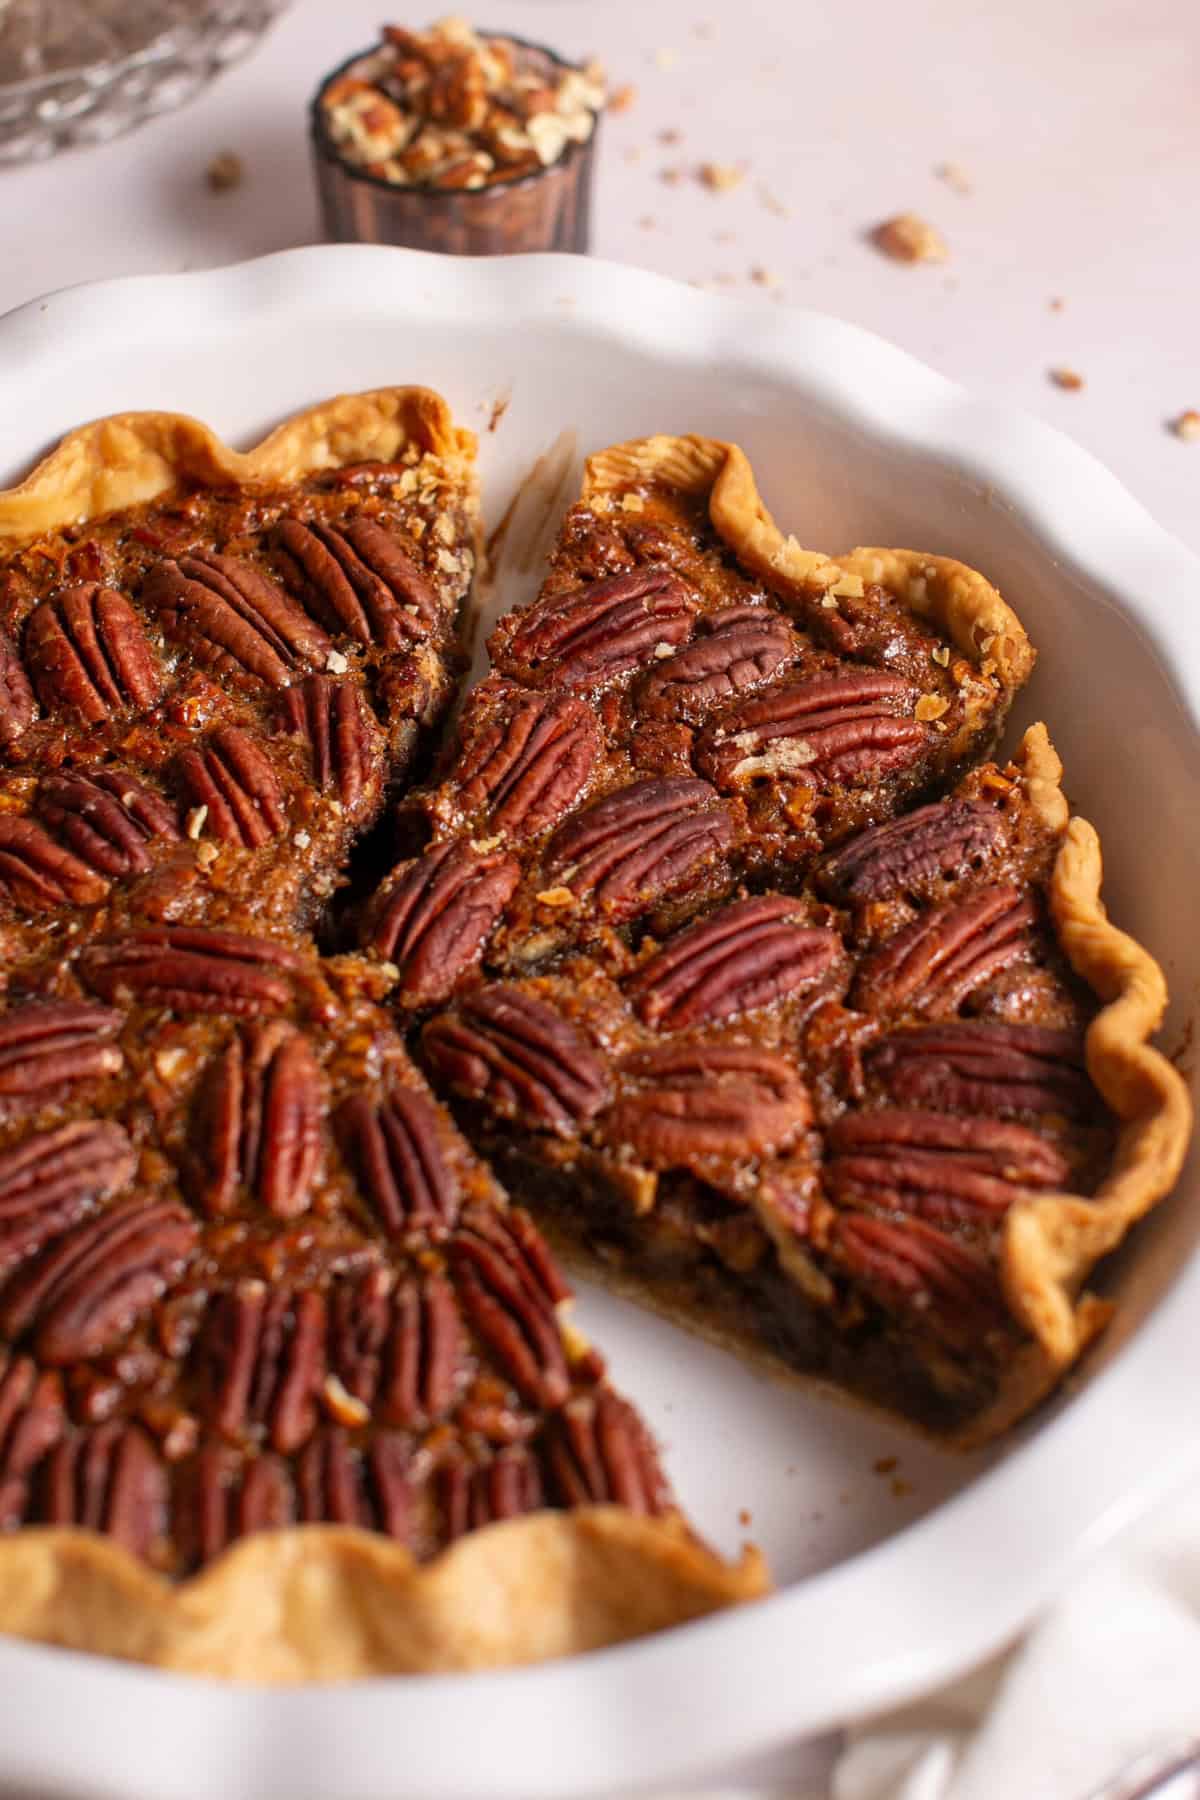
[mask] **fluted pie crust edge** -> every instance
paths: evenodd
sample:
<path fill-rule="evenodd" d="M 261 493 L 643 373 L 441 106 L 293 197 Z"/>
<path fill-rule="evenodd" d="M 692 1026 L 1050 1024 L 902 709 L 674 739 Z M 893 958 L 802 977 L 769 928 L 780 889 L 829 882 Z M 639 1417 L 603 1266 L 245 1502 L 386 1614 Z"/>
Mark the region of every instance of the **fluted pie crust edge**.
<path fill-rule="evenodd" d="M 207 426 L 188 415 L 147 411 L 112 415 L 73 430 L 17 485 L 0 493 L 0 545 L 19 543 L 154 499 L 182 482 L 212 488 L 237 484 L 289 485 L 319 472 L 362 462 L 392 462 L 410 447 L 438 457 L 455 470 L 470 498 L 475 494 L 475 434 L 454 424 L 447 403 L 435 391 L 419 386 L 394 386 L 330 399 L 287 418 L 247 453 L 232 450 Z"/>
<path fill-rule="evenodd" d="M 592 1650 L 682 1623 L 764 1594 L 769 1586 L 761 1554 L 748 1548 L 737 1565 L 726 1564 L 697 1542 L 678 1518 L 647 1519 L 611 1505 L 566 1512 L 545 1511 L 482 1527 L 421 1566 L 392 1538 L 350 1527 L 310 1525 L 256 1534 L 237 1543 L 200 1573 L 179 1584 L 169 1583 L 111 1540 L 75 1529 L 27 1527 L 0 1547 L 0 1628 L 14 1636 L 194 1675 L 270 1684 L 458 1671 L 529 1664 Z"/>

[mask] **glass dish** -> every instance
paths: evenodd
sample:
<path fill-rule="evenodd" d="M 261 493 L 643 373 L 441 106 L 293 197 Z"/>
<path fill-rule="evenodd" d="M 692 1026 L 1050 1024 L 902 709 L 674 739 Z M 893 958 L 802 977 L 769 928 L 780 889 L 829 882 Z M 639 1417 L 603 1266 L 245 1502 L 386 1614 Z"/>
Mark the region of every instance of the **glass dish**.
<path fill-rule="evenodd" d="M 65 148 L 107 141 L 149 117 L 164 113 L 187 101 L 224 67 L 246 54 L 289 0 L 0 0 L 0 165 L 43 159 Z"/>

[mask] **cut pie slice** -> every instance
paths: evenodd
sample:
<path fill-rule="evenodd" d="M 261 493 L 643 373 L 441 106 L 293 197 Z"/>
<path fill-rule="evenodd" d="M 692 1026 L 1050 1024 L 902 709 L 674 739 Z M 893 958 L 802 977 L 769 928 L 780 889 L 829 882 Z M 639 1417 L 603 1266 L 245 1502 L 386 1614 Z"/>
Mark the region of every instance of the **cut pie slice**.
<path fill-rule="evenodd" d="M 192 420 L 133 414 L 76 432 L 0 504 L 0 928 L 6 953 L 0 1025 L 0 1602 L 0 1629 L 213 1675 L 290 1679 L 522 1661 L 611 1642 L 762 1593 L 766 1577 L 755 1553 L 730 1567 L 698 1541 L 675 1506 L 648 1431 L 565 1315 L 570 1292 L 535 1226 L 505 1195 L 430 1094 L 379 1000 L 394 973 L 355 957 L 320 958 L 313 935 L 336 930 L 329 898 L 349 877 L 349 853 L 403 785 L 453 693 L 461 659 L 454 627 L 474 566 L 477 528 L 472 440 L 425 389 L 388 389 L 315 407 L 241 457 Z"/>
<path fill-rule="evenodd" d="M 1147 954 L 1106 921 L 1096 833 L 1067 812 L 1058 760 L 1041 726 L 1028 731 L 1014 764 L 973 768 L 950 796 L 852 837 L 819 861 L 802 891 L 749 893 L 705 911 L 683 929 L 602 958 L 575 953 L 539 975 L 481 983 L 423 1026 L 422 1055 L 437 1087 L 455 1097 L 466 1131 L 573 1255 L 617 1286 L 713 1337 L 789 1370 L 816 1373 L 964 1444 L 991 1438 L 1042 1399 L 1109 1316 L 1109 1304 L 1082 1290 L 1091 1267 L 1176 1180 L 1191 1119 L 1183 1080 L 1147 1042 L 1166 1005 L 1162 975 Z"/>
<path fill-rule="evenodd" d="M 362 946 L 400 968 L 400 997 L 421 1008 L 487 969 L 532 970 L 569 946 L 634 940 L 642 929 L 666 930 L 745 881 L 797 885 L 826 847 L 944 788 L 995 744 L 1013 695 L 1031 671 L 1034 653 L 1015 615 L 982 577 L 947 559 L 863 550 L 835 563 L 786 541 L 766 515 L 742 451 L 707 439 L 662 437 L 616 447 L 589 462 L 582 501 L 567 516 L 538 600 L 500 620 L 491 640 L 492 672 L 468 697 L 455 750 L 444 759 L 442 781 L 407 802 L 402 819 L 422 853 L 404 858 L 362 913 Z"/>

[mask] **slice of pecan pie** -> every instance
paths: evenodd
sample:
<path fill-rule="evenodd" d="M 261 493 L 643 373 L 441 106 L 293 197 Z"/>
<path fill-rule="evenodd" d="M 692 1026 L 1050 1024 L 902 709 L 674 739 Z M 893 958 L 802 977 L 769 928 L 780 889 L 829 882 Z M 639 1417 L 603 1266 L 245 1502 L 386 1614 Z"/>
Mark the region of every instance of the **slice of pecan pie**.
<path fill-rule="evenodd" d="M 565 1314 L 570 1292 L 534 1224 L 506 1196 L 432 1097 L 380 1000 L 396 972 L 360 958 L 318 955 L 353 849 L 407 779 L 456 686 L 456 623 L 477 552 L 473 443 L 426 390 L 393 389 L 333 401 L 290 421 L 243 457 L 185 418 L 131 414 L 77 432 L 0 504 L 0 931 L 5 953 L 0 1028 L 0 1531 L 0 1627 L 42 1639 L 202 1672 L 282 1679 L 520 1661 L 609 1642 L 761 1593 L 765 1575 L 753 1552 L 730 1568 L 697 1541 L 676 1509 L 649 1433 Z"/>
<path fill-rule="evenodd" d="M 836 1381 L 963 1442 L 991 1436 L 1046 1394 L 1105 1318 L 1106 1306 L 1080 1289 L 1091 1266 L 1174 1181 L 1188 1136 L 1188 1103 L 1180 1078 L 1146 1043 L 1166 1004 L 1158 967 L 1104 918 L 1095 833 L 1067 813 L 1056 755 L 1038 727 L 1008 768 L 985 762 L 1034 654 L 1015 616 L 982 575 L 941 557 L 872 548 L 827 558 L 783 537 L 765 510 L 742 452 L 703 438 L 652 438 L 594 456 L 536 602 L 503 618 L 491 638 L 493 671 L 470 696 L 438 780 L 403 803 L 400 825 L 417 843 L 360 910 L 360 945 L 399 974 L 393 1003 L 419 1020 L 422 1061 L 476 1143 L 545 1213 L 557 1238 L 623 1286 L 711 1334 Z"/>

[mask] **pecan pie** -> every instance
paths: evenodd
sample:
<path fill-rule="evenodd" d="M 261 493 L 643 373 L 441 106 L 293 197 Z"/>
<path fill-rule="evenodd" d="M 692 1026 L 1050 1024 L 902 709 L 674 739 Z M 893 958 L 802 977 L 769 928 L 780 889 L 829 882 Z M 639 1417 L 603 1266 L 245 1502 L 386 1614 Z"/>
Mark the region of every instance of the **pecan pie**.
<path fill-rule="evenodd" d="M 470 696 L 437 778 L 400 807 L 410 851 L 358 911 L 361 947 L 399 972 L 390 1004 L 411 1018 L 421 1063 L 478 1148 L 544 1219 L 555 1240 L 613 1283 L 724 1342 L 833 1381 L 961 1443 L 992 1437 L 1046 1394 L 1107 1318 L 1108 1305 L 1082 1288 L 1091 1266 L 1172 1183 L 1186 1146 L 1190 1110 L 1181 1078 L 1146 1042 L 1166 1004 L 1160 970 L 1104 916 L 1096 834 L 1069 813 L 1047 731 L 1033 727 L 1011 765 L 986 761 L 1034 654 L 1016 618 L 982 576 L 948 559 L 872 548 L 825 558 L 782 536 L 764 509 L 742 452 L 705 439 L 651 438 L 594 456 L 537 600 L 502 619 L 491 640 L 493 670 Z"/>
<path fill-rule="evenodd" d="M 513 1206 L 426 1087 L 383 1000 L 396 969 L 337 949 L 337 897 L 376 821 L 416 768 L 457 683 L 457 622 L 477 553 L 473 443 L 426 390 L 393 389 L 333 401 L 286 423 L 247 456 L 230 452 L 194 421 L 153 414 L 110 419 L 72 435 L 0 507 L 0 935 L 5 951 L 0 1030 L 0 1531 L 0 1626 L 33 1637 L 201 1672 L 279 1679 L 519 1661 L 608 1642 L 762 1592 L 760 1558 L 729 1567 L 697 1541 L 676 1509 L 649 1433 L 566 1315 L 570 1291 L 527 1212 Z M 412 927 L 408 960 L 439 953 L 436 929 Z"/>

